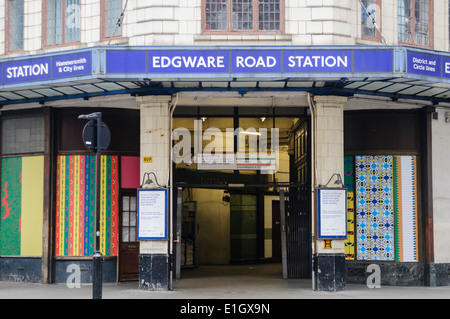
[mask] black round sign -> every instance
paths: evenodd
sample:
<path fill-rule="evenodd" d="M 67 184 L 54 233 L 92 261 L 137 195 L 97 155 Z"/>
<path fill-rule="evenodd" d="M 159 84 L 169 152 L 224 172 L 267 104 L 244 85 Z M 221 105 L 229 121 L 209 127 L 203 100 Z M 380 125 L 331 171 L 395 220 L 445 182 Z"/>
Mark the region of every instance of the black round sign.
<path fill-rule="evenodd" d="M 93 152 L 97 152 L 97 120 L 90 120 L 85 126 L 83 130 L 83 134 L 82 135 L 84 144 L 87 149 Z M 110 143 L 111 138 L 110 131 L 108 127 L 105 123 L 101 122 L 101 131 L 100 150 L 106 150 Z"/>

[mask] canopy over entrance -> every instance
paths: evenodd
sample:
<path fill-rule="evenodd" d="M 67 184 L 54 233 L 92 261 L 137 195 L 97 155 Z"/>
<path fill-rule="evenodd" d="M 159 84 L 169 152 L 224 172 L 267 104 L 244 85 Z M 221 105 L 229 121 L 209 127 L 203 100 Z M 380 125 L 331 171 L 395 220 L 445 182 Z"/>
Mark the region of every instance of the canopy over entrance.
<path fill-rule="evenodd" d="M 430 101 L 434 103 L 446 102 L 450 94 L 450 53 L 398 46 L 331 46 L 297 47 L 293 46 L 247 47 L 131 47 L 103 46 L 62 52 L 23 56 L 0 60 L 0 105 L 17 104 L 34 102 L 43 103 L 48 101 L 122 94 L 140 95 L 165 94 L 194 91 L 231 92 L 244 96 L 252 92 L 277 91 L 284 92 L 310 92 L 317 95 L 334 95 L 351 96 L 358 94 L 387 97 L 393 99 L 414 99 Z"/>

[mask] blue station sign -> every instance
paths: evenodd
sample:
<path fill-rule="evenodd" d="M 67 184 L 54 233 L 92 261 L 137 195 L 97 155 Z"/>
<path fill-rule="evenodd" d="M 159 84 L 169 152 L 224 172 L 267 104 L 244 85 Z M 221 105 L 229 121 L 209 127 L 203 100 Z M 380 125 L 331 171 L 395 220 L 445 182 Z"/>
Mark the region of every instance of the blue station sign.
<path fill-rule="evenodd" d="M 57 83 L 96 79 L 119 81 L 146 79 L 191 79 L 212 78 L 216 79 L 243 78 L 296 78 L 300 79 L 343 78 L 388 78 L 401 77 L 419 79 L 435 82 L 450 82 L 450 53 L 399 46 L 364 46 L 300 47 L 294 46 L 240 47 L 126 47 L 105 46 L 88 48 L 64 52 L 57 52 L 31 56 L 24 56 L 0 60 L 0 88 Z"/>
<path fill-rule="evenodd" d="M 72 77 L 83 76 L 92 74 L 92 52 L 83 52 L 81 53 L 77 53 L 58 55 L 49 57 L 33 58 L 3 63 L 2 70 L 2 74 L 3 84 L 9 84 L 39 81 L 47 81 L 57 79 Z"/>
<path fill-rule="evenodd" d="M 327 73 L 335 74 L 360 72 L 393 73 L 393 49 L 365 50 L 328 50 L 324 49 L 308 50 L 297 50 L 287 49 L 283 50 L 261 49 L 243 50 L 245 49 L 219 50 L 190 49 L 192 50 L 111 50 L 106 52 L 106 74 L 149 74 L 153 79 L 155 75 L 168 74 L 257 74 L 300 74 Z M 363 57 L 367 55 L 370 59 L 370 63 Z"/>
<path fill-rule="evenodd" d="M 421 52 L 409 51 L 407 53 L 407 73 L 412 74 L 420 75 L 430 77 L 450 79 L 450 56 L 445 56 L 437 54 L 429 54 Z"/>

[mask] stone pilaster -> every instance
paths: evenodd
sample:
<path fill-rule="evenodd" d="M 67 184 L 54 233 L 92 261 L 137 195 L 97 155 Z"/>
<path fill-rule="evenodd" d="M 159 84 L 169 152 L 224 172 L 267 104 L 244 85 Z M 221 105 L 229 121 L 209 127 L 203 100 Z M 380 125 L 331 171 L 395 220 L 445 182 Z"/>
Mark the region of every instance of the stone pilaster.
<path fill-rule="evenodd" d="M 347 100 L 345 97 L 333 96 L 317 96 L 314 98 L 316 119 L 315 124 L 316 140 L 315 151 L 315 162 L 316 186 L 327 184 L 333 174 L 340 174 L 343 181 L 344 175 L 344 136 L 343 113 L 344 105 Z M 333 240 L 331 244 L 331 248 L 326 248 L 324 240 L 319 239 L 315 239 L 315 270 L 316 286 L 318 290 L 331 291 L 345 290 L 346 283 L 345 276 L 345 259 L 344 240 Z M 343 187 L 334 185 L 335 176 L 327 187 Z"/>
<path fill-rule="evenodd" d="M 169 153 L 171 144 L 170 119 L 170 109 L 171 96 L 146 96 L 136 98 L 140 104 L 141 128 L 140 173 L 141 183 L 145 183 L 144 174 L 148 173 L 153 183 L 141 185 L 144 188 L 167 188 L 169 183 L 170 165 L 171 166 Z M 168 289 L 169 265 L 169 249 L 170 231 L 169 234 L 169 240 L 140 240 L 139 269 L 139 288 L 147 290 L 160 290 Z"/>

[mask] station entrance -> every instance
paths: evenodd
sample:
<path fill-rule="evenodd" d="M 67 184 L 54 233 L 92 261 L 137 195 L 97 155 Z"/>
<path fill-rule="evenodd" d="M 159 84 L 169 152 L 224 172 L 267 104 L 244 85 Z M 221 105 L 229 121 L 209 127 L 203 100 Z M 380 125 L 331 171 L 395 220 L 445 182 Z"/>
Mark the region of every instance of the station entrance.
<path fill-rule="evenodd" d="M 177 156 L 187 159 L 174 164 L 173 220 L 174 244 L 172 265 L 174 278 L 178 279 L 195 274 L 195 269 L 203 268 L 214 269 L 234 269 L 233 273 L 239 273 L 244 265 L 258 268 L 257 274 L 300 279 L 311 278 L 312 245 L 311 236 L 311 196 L 310 163 L 309 157 L 311 144 L 308 129 L 309 118 L 305 108 L 255 108 L 250 107 L 218 108 L 184 107 L 176 110 L 173 116 L 173 131 L 180 129 L 190 133 L 192 149 L 188 155 L 176 148 L 187 135 L 173 142 Z M 247 163 L 239 162 L 237 167 L 221 167 L 221 163 L 215 162 L 215 166 L 209 167 L 201 163 L 200 152 L 203 156 L 206 150 L 215 155 L 234 154 L 237 161 L 245 152 Z M 275 154 L 276 153 L 276 169 L 272 170 L 250 164 L 251 153 L 259 156 L 263 153 Z M 252 138 L 257 139 L 257 149 L 252 143 Z M 272 129 L 277 129 L 278 134 L 273 134 Z M 217 133 L 212 137 L 209 132 Z M 227 135 L 227 131 L 234 135 Z"/>

